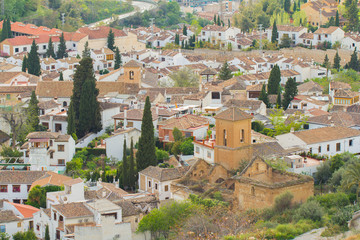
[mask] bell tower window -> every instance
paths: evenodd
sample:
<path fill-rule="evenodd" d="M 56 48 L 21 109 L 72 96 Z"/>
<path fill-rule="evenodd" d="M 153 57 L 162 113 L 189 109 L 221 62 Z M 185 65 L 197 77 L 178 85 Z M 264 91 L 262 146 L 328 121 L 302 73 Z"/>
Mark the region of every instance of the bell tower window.
<path fill-rule="evenodd" d="M 224 134 L 223 138 L 224 137 L 223 141 L 223 145 L 226 146 L 227 146 L 227 133 L 225 129 L 223 131 L 223 136 Z"/>
<path fill-rule="evenodd" d="M 134 71 L 131 71 L 130 70 L 129 75 L 130 80 L 134 80 Z"/>

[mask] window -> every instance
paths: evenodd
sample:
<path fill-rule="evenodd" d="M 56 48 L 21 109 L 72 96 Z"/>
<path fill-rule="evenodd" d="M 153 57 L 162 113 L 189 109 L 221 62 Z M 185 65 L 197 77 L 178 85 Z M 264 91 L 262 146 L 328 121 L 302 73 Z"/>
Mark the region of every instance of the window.
<path fill-rule="evenodd" d="M 149 181 L 148 184 L 149 187 L 151 187 L 151 181 Z"/>
<path fill-rule="evenodd" d="M 134 71 L 131 71 L 130 70 L 129 75 L 130 80 L 134 80 Z"/>
<path fill-rule="evenodd" d="M 199 147 L 196 147 L 196 153 L 199 153 L 200 150 Z"/>
<path fill-rule="evenodd" d="M 188 138 L 192 136 L 192 133 L 190 132 L 185 132 L 185 138 Z"/>
<path fill-rule="evenodd" d="M 15 199 L 14 198 L 13 203 L 21 204 L 21 200 L 19 199 Z"/>
<path fill-rule="evenodd" d="M 64 152 L 64 145 L 58 145 L 58 151 L 60 152 Z"/>
<path fill-rule="evenodd" d="M 220 93 L 218 92 L 212 92 L 212 99 L 220 99 Z"/>
<path fill-rule="evenodd" d="M 0 192 L 7 192 L 7 185 L 0 185 Z"/>
<path fill-rule="evenodd" d="M 353 146 L 353 140 L 351 140 L 353 139 L 349 140 L 349 146 Z"/>
<path fill-rule="evenodd" d="M 23 51 L 26 52 L 27 51 L 27 47 L 23 47 Z"/>
<path fill-rule="evenodd" d="M 43 45 L 43 46 L 44 51 L 47 47 L 46 45 Z"/>
<path fill-rule="evenodd" d="M 53 159 L 53 156 L 54 152 L 50 152 L 50 159 Z"/>
<path fill-rule="evenodd" d="M 164 188 L 165 192 L 169 191 L 169 186 L 167 185 L 166 184 Z"/>
<path fill-rule="evenodd" d="M 217 34 L 220 36 L 221 36 L 221 33 Z"/>
<path fill-rule="evenodd" d="M 20 192 L 20 185 L 13 185 L 13 192 Z"/>
<path fill-rule="evenodd" d="M 318 149 L 318 153 L 321 153 L 321 146 L 319 146 Z"/>
<path fill-rule="evenodd" d="M 223 145 L 226 146 L 227 146 L 227 134 L 225 128 L 223 131 Z"/>
<path fill-rule="evenodd" d="M 310 154 L 312 154 L 312 148 L 309 149 Z"/>
<path fill-rule="evenodd" d="M 5 233 L 6 232 L 6 228 L 5 225 L 0 225 L 0 232 Z"/>
<path fill-rule="evenodd" d="M 330 144 L 328 144 L 327 146 L 327 150 L 329 153 L 330 149 Z"/>
<path fill-rule="evenodd" d="M 155 184 L 155 188 L 157 191 L 158 187 L 158 184 L 156 182 Z"/>
<path fill-rule="evenodd" d="M 17 225 L 18 228 L 21 228 L 21 222 L 18 222 Z M 38 228 L 41 226 L 37 225 Z M 38 229 L 39 230 L 39 229 Z"/>
<path fill-rule="evenodd" d="M 58 165 L 65 166 L 65 160 L 63 159 L 58 159 Z"/>
<path fill-rule="evenodd" d="M 15 48 L 15 53 L 18 53 L 19 52 L 19 48 Z"/>
<path fill-rule="evenodd" d="M 40 231 L 40 225 L 38 223 L 36 226 L 36 230 L 39 231 Z"/>
<path fill-rule="evenodd" d="M 54 220 L 57 220 L 57 217 L 55 211 L 53 215 Z"/>
<path fill-rule="evenodd" d="M 27 185 L 27 192 L 29 192 L 31 187 L 31 185 Z"/>
<path fill-rule="evenodd" d="M 341 143 L 336 143 L 336 149 L 337 153 L 339 151 L 341 151 Z"/>
<path fill-rule="evenodd" d="M 211 152 L 209 151 L 207 151 L 207 157 L 210 158 L 211 158 Z"/>
<path fill-rule="evenodd" d="M 245 132 L 244 134 L 244 129 L 241 129 L 240 138 L 240 142 L 244 142 L 244 136 Z"/>
<path fill-rule="evenodd" d="M 125 127 L 129 128 L 133 127 L 133 122 L 128 121 L 127 124 L 127 126 Z"/>
<path fill-rule="evenodd" d="M 255 196 L 255 188 L 253 187 L 251 187 L 251 195 L 254 196 Z"/>

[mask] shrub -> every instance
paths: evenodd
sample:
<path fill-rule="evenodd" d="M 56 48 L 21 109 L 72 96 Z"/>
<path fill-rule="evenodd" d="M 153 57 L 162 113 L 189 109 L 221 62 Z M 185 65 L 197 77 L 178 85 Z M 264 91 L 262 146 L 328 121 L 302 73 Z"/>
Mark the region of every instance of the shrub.
<path fill-rule="evenodd" d="M 322 237 L 331 237 L 336 235 L 340 233 L 341 233 L 341 227 L 338 225 L 329 225 L 321 234 Z"/>
<path fill-rule="evenodd" d="M 339 225 L 340 227 L 347 228 L 348 222 L 352 217 L 354 212 L 360 209 L 358 205 L 350 205 L 342 208 L 338 208 L 338 211 L 332 216 L 331 221 L 334 225 Z"/>
<path fill-rule="evenodd" d="M 220 201 L 223 201 L 223 197 L 221 192 L 220 191 L 216 191 L 218 192 L 214 192 L 212 195 L 212 198 Z"/>
<path fill-rule="evenodd" d="M 316 201 L 323 207 L 329 209 L 332 207 L 342 208 L 350 204 L 349 198 L 347 194 L 339 192 L 337 193 L 331 193 L 322 195 L 318 195 L 312 198 Z"/>
<path fill-rule="evenodd" d="M 286 192 L 276 197 L 274 205 L 274 208 L 275 212 L 282 212 L 286 210 L 287 209 L 291 208 L 292 201 L 293 197 L 294 197 L 292 193 L 288 192 Z"/>
<path fill-rule="evenodd" d="M 317 221 L 321 221 L 324 214 L 324 210 L 323 209 L 319 203 L 315 201 L 307 201 L 306 203 L 302 204 L 296 212 L 296 216 L 294 217 L 298 220 L 307 219 L 309 219 L 315 222 Z"/>

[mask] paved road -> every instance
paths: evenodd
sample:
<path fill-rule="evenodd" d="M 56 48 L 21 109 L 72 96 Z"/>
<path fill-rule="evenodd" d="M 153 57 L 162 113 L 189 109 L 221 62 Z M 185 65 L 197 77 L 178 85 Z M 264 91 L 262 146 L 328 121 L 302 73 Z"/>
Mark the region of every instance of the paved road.
<path fill-rule="evenodd" d="M 125 14 L 119 15 L 118 14 L 117 19 L 123 19 L 133 15 L 137 12 L 143 12 L 146 10 L 150 10 L 156 7 L 154 4 L 148 3 L 146 2 L 132 1 L 132 4 L 135 9 L 134 11 Z M 105 25 L 109 24 L 114 21 L 116 20 L 112 18 L 108 18 L 94 23 L 89 24 L 86 26 L 93 27 L 99 24 L 105 24 Z"/>

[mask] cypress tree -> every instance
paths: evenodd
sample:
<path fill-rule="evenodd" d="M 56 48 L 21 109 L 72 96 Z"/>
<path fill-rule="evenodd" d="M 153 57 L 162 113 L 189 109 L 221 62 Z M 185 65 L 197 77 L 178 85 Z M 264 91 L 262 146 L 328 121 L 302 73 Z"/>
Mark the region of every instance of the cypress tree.
<path fill-rule="evenodd" d="M 61 72 L 60 71 L 59 81 L 64 81 L 63 77 L 63 73 Z"/>
<path fill-rule="evenodd" d="M 181 44 L 181 48 L 184 49 L 185 47 L 184 40 L 182 40 Z"/>
<path fill-rule="evenodd" d="M 288 13 L 290 13 L 290 8 L 291 4 L 290 0 L 284 0 L 284 10 Z"/>
<path fill-rule="evenodd" d="M 123 150 L 123 158 L 122 162 L 123 174 L 123 184 L 125 190 L 128 186 L 129 188 L 129 176 L 128 161 L 126 151 L 126 139 L 124 139 Z"/>
<path fill-rule="evenodd" d="M 217 23 L 217 17 L 215 13 L 214 17 L 213 22 L 214 20 L 214 25 L 218 24 Z"/>
<path fill-rule="evenodd" d="M 0 42 L 1 42 L 8 38 L 8 28 L 7 19 L 6 17 L 3 21 L 2 32 L 1 31 Z"/>
<path fill-rule="evenodd" d="M 341 59 L 337 51 L 334 57 L 334 63 L 333 68 L 337 69 L 339 72 L 340 68 L 340 65 Z"/>
<path fill-rule="evenodd" d="M 28 57 L 24 56 L 22 64 L 22 72 L 26 72 L 27 70 L 27 58 Z"/>
<path fill-rule="evenodd" d="M 262 101 L 263 101 L 267 108 L 271 107 L 270 106 L 270 105 L 267 92 L 266 91 L 266 86 L 267 85 L 263 84 L 262 89 L 261 91 L 258 99 Z"/>
<path fill-rule="evenodd" d="M 134 151 L 133 139 L 131 138 L 130 152 L 129 163 L 129 176 L 130 182 L 129 186 L 130 186 L 132 190 L 135 190 L 136 184 L 136 177 L 135 162 L 134 155 L 133 151 Z"/>
<path fill-rule="evenodd" d="M 294 98 L 297 94 L 298 93 L 297 86 L 295 78 L 288 78 L 288 80 L 285 85 L 285 89 L 283 101 L 282 102 L 283 108 L 285 111 L 288 107 L 290 103 Z"/>
<path fill-rule="evenodd" d="M 219 74 L 219 78 L 222 80 L 227 80 L 233 77 L 233 76 L 227 62 L 225 62 L 220 70 Z"/>
<path fill-rule="evenodd" d="M 276 64 L 271 71 L 270 74 L 268 82 L 268 94 L 277 94 L 279 87 L 281 79 L 281 75 L 279 66 Z"/>
<path fill-rule="evenodd" d="M 28 55 L 27 61 L 28 73 L 31 74 L 38 76 L 40 76 L 41 72 L 40 67 L 40 61 L 37 50 L 37 46 L 35 42 L 35 40 L 33 40 L 33 41 L 30 52 Z"/>
<path fill-rule="evenodd" d="M 155 166 L 157 164 L 157 160 L 155 151 L 154 128 L 152 118 L 151 108 L 151 104 L 148 96 L 147 96 L 144 109 L 142 121 L 141 131 L 141 135 L 139 141 L 139 145 L 138 150 L 136 154 L 137 166 L 137 170 L 140 171 L 146 168 L 151 165 Z"/>
<path fill-rule="evenodd" d="M 58 59 L 61 59 L 65 57 L 68 57 L 68 55 L 66 51 L 66 43 L 64 37 L 64 33 L 62 33 L 62 35 L 60 37 L 60 42 L 58 47 L 57 56 Z"/>
<path fill-rule="evenodd" d="M 119 51 L 118 47 L 116 47 L 115 54 L 115 63 L 114 68 L 115 70 L 120 68 L 122 62 L 121 59 L 120 51 Z"/>
<path fill-rule="evenodd" d="M 296 1 L 294 1 L 293 8 L 293 9 L 294 14 L 297 10 L 297 6 Z"/>
<path fill-rule="evenodd" d="M 335 22 L 335 26 L 339 26 L 339 14 L 337 9 L 336 13 Z"/>
<path fill-rule="evenodd" d="M 114 40 L 115 42 L 114 37 L 114 32 L 113 34 L 112 30 L 111 28 L 108 34 L 107 41 L 107 47 L 113 51 L 114 49 Z"/>
<path fill-rule="evenodd" d="M 230 17 L 228 20 L 228 27 L 231 27 Z"/>
<path fill-rule="evenodd" d="M 187 28 L 184 23 L 183 30 L 183 35 L 186 36 L 187 36 Z"/>
<path fill-rule="evenodd" d="M 277 32 L 276 20 L 274 20 L 274 22 L 272 30 L 271 42 L 274 43 L 278 42 L 277 41 L 278 31 Z"/>
<path fill-rule="evenodd" d="M 67 118 L 67 124 L 68 122 L 67 130 L 67 134 L 73 136 L 71 135 L 76 134 L 75 119 L 74 104 L 72 99 L 71 97 L 71 102 L 69 108 L 68 107 Z"/>
<path fill-rule="evenodd" d="M 7 30 L 8 34 L 7 32 L 7 38 L 12 38 L 11 25 L 10 17 L 9 19 L 8 17 L 7 24 Z"/>
<path fill-rule="evenodd" d="M 39 128 L 39 109 L 38 105 L 39 101 L 38 101 L 34 91 L 32 91 L 31 98 L 28 107 L 26 111 L 26 117 L 27 115 L 26 121 L 29 132 L 37 131 Z"/>
<path fill-rule="evenodd" d="M 49 39 L 47 53 L 46 51 L 46 56 L 49 57 L 55 58 L 55 54 L 52 41 L 52 40 L 51 36 Z"/>
<path fill-rule="evenodd" d="M 45 239 L 43 240 L 50 240 L 49 227 L 50 226 L 46 225 L 45 232 Z"/>
<path fill-rule="evenodd" d="M 348 64 L 348 68 L 353 69 L 353 70 L 358 71 L 359 69 L 359 62 L 357 56 L 356 49 L 354 49 L 354 51 L 352 55 L 351 56 L 350 62 Z"/>
<path fill-rule="evenodd" d="M 217 21 L 217 25 L 220 26 L 221 24 L 220 15 L 218 15 Z"/>
<path fill-rule="evenodd" d="M 327 53 L 324 58 L 323 65 L 326 69 L 329 65 L 329 63 L 330 65 L 329 60 Z"/>
<path fill-rule="evenodd" d="M 82 58 L 90 57 L 88 58 L 92 57 L 90 55 L 90 49 L 88 47 L 88 41 L 87 41 L 84 46 L 84 49 L 82 53 Z"/>
<path fill-rule="evenodd" d="M 276 103 L 276 108 L 281 108 L 282 103 L 281 100 L 282 102 L 281 97 L 281 89 L 279 84 L 279 86 L 278 93 Z"/>
<path fill-rule="evenodd" d="M 174 43 L 177 45 L 179 45 L 179 40 L 180 42 L 179 35 L 177 34 L 175 35 L 175 39 Z"/>
<path fill-rule="evenodd" d="M 357 6 L 357 1 L 353 0 L 349 7 L 348 6 L 346 10 L 347 14 L 347 19 L 348 21 L 347 26 L 347 30 L 352 31 L 358 31 L 359 27 L 359 18 L 358 16 L 359 10 Z"/>

